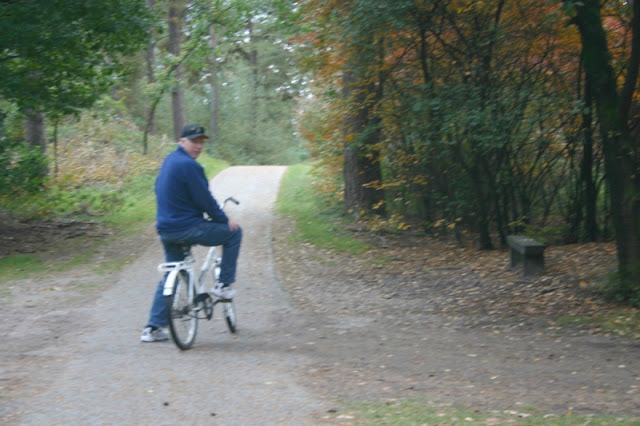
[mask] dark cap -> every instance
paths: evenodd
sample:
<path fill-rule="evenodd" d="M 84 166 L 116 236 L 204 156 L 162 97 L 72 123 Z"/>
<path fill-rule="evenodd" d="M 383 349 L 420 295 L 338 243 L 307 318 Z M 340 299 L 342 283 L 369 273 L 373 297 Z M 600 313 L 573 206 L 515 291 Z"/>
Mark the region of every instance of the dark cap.
<path fill-rule="evenodd" d="M 206 140 L 209 137 L 205 135 L 205 128 L 194 124 L 189 124 L 184 127 L 182 131 L 181 138 L 185 138 L 194 139 L 200 137 L 204 137 Z"/>

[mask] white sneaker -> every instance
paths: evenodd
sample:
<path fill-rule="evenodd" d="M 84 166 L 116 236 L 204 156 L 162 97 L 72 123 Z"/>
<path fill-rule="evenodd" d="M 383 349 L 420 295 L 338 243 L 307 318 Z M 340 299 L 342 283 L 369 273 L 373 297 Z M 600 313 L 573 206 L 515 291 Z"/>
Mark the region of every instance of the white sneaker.
<path fill-rule="evenodd" d="M 141 342 L 148 342 L 163 341 L 168 340 L 168 334 L 166 330 L 161 328 L 153 328 L 149 326 L 142 331 L 140 338 Z"/>
<path fill-rule="evenodd" d="M 229 286 L 225 287 L 223 287 L 222 290 L 221 298 L 224 299 L 232 299 L 234 298 L 236 293 L 234 289 L 233 289 Z"/>
<path fill-rule="evenodd" d="M 222 283 L 216 282 L 214 286 L 210 291 L 210 294 L 216 297 L 221 297 L 223 286 L 222 288 Z"/>
<path fill-rule="evenodd" d="M 219 283 L 218 282 L 210 292 L 213 295 L 219 298 L 226 299 L 232 299 L 235 295 L 236 292 L 229 286 L 224 287 Z"/>

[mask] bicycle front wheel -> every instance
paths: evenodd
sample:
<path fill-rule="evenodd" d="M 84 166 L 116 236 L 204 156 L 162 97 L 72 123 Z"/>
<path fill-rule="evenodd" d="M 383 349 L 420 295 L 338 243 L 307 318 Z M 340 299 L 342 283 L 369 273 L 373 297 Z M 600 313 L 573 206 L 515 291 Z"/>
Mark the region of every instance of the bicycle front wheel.
<path fill-rule="evenodd" d="M 190 287 L 188 274 L 184 271 L 180 271 L 175 277 L 172 295 L 168 297 L 168 319 L 171 335 L 174 342 L 180 349 L 185 350 L 190 348 L 194 344 L 198 326 L 198 320 L 196 308 L 194 301 L 194 291 Z"/>
<path fill-rule="evenodd" d="M 234 334 L 237 332 L 237 320 L 235 306 L 232 299 L 230 299 L 222 302 L 223 307 L 223 311 L 226 322 L 230 332 Z"/>

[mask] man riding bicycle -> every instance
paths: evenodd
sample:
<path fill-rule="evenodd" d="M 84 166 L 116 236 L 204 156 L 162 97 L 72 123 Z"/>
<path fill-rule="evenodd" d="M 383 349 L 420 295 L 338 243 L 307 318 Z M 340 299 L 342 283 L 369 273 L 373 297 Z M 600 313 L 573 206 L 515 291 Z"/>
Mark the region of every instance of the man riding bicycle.
<path fill-rule="evenodd" d="M 219 281 L 211 291 L 214 296 L 232 299 L 236 292 L 229 286 L 235 282 L 236 268 L 242 236 L 242 229 L 223 212 L 211 192 L 202 166 L 194 160 L 202 153 L 204 142 L 208 138 L 203 127 L 191 124 L 184 127 L 176 149 L 165 158 L 155 183 L 155 190 L 157 202 L 156 228 L 163 245 L 166 262 L 183 261 L 185 256 L 183 249 L 184 245 L 223 246 L 220 277 Z M 163 341 L 168 339 L 166 328 L 168 324 L 166 298 L 163 294 L 164 278 L 158 283 L 153 299 L 148 322 L 139 339 L 143 342 Z M 205 212 L 210 219 L 204 219 Z"/>

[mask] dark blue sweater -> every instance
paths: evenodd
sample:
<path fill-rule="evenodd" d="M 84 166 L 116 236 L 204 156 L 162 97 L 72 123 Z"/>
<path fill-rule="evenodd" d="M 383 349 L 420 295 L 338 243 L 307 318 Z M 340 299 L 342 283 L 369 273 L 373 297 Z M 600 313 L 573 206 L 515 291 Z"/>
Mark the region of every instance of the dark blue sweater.
<path fill-rule="evenodd" d="M 207 213 L 213 222 L 227 223 L 228 219 L 209 190 L 208 182 L 202 166 L 189 156 L 183 148 L 179 146 L 176 150 L 168 155 L 165 159 L 156 180 L 155 189 L 157 202 L 156 229 L 161 232 L 178 232 L 186 230 L 205 220 L 203 213 Z"/>

